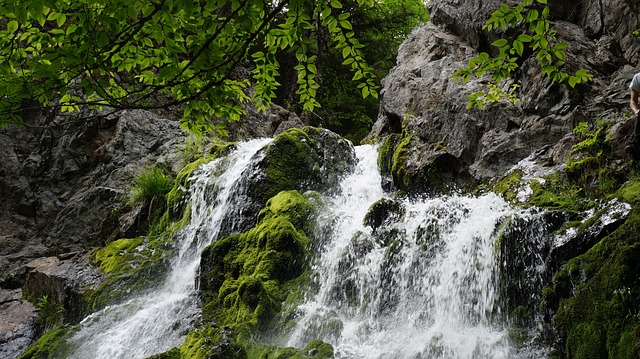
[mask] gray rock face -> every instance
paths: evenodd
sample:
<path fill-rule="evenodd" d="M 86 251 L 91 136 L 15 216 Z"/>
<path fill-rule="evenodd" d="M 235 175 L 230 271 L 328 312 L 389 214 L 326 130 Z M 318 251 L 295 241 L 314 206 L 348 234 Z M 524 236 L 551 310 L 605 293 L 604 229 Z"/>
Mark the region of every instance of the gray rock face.
<path fill-rule="evenodd" d="M 301 128 L 305 126 L 302 120 L 294 113 L 278 105 L 273 104 L 263 112 L 257 111 L 253 106 L 245 106 L 246 113 L 241 121 L 229 123 L 227 127 L 231 138 L 237 140 L 243 140 L 254 138 L 268 138 L 276 136 L 290 128 Z"/>
<path fill-rule="evenodd" d="M 86 314 L 86 303 L 83 303 L 83 291 L 87 288 L 95 288 L 101 283 L 103 276 L 99 270 L 91 265 L 89 255 L 77 253 L 73 253 L 68 256 L 38 258 L 25 265 L 26 277 L 23 292 L 27 297 L 37 299 L 46 296 L 53 302 L 64 308 L 64 323 L 77 324 Z"/>
<path fill-rule="evenodd" d="M 35 300 L 46 295 L 64 308 L 64 322 L 76 323 L 84 316 L 81 288 L 100 283 L 100 275 L 92 268 L 84 251 L 125 235 L 137 235 L 135 219 L 140 211 L 139 205 L 132 207 L 127 204 L 134 178 L 144 167 L 158 165 L 175 174 L 183 165 L 183 157 L 180 153 L 185 136 L 177 121 L 167 120 L 147 111 L 122 111 L 113 115 L 89 121 L 66 117 L 27 119 L 25 128 L 0 129 L 0 263 L 0 317 L 0 357 L 16 358 L 42 330 L 37 313 L 32 304 L 21 300 L 21 293 Z M 75 255 L 61 255 L 72 251 Z"/>
<path fill-rule="evenodd" d="M 34 338 L 36 334 L 34 329 L 37 323 L 37 312 L 35 307 L 29 302 L 21 299 L 22 293 L 21 289 L 10 290 L 0 289 L 0 322 L 0 357 L 5 358 L 17 358 L 31 342 Z"/>
<path fill-rule="evenodd" d="M 27 121 L 25 128 L 0 130 L 0 155 L 3 159 L 0 166 L 0 263 L 4 269 L 0 275 L 0 284 L 4 287 L 18 287 L 21 283 L 8 279 L 8 274 L 34 258 L 88 249 L 120 236 L 128 230 L 119 221 L 131 209 L 126 203 L 135 175 L 147 166 L 159 165 L 174 173 L 182 167 L 181 145 L 185 136 L 178 122 L 160 118 L 147 111 L 123 111 L 106 118 L 76 123 L 70 118 L 55 118 L 54 123 L 69 122 L 65 125 L 40 127 L 47 119 Z"/>
<path fill-rule="evenodd" d="M 399 133 L 404 127 L 412 136 L 409 158 L 423 158 L 422 162 L 412 161 L 414 173 L 433 171 L 434 165 L 428 158 L 433 157 L 433 147 L 437 143 L 458 160 L 447 162 L 465 166 L 476 181 L 484 181 L 502 174 L 519 161 L 538 149 L 558 143 L 581 121 L 592 121 L 597 118 L 622 121 L 628 111 L 628 83 L 637 69 L 633 67 L 638 61 L 638 41 L 631 32 L 638 27 L 638 9 L 631 8 L 628 2 L 611 0 L 567 4 L 560 1 L 550 1 L 553 23 L 558 39 L 571 44 L 567 51 L 567 70 L 586 69 L 595 76 L 592 82 L 571 88 L 564 84 L 554 84 L 543 76 L 534 58 L 526 58 L 515 76 L 520 85 L 517 95 L 521 99 L 515 106 L 505 102 L 492 104 L 481 110 L 467 110 L 467 95 L 485 89 L 483 80 L 473 79 L 466 83 L 454 82 L 451 76 L 457 70 L 466 66 L 468 60 L 482 51 L 492 51 L 490 43 L 498 37 L 481 29 L 484 22 L 503 1 L 472 1 L 446 0 L 430 2 L 431 22 L 415 29 L 400 47 L 396 65 L 383 81 L 380 114 L 367 139 L 380 139 L 391 133 Z M 554 155 L 555 160 L 565 161 L 567 152 Z M 451 178 L 454 183 L 474 183 L 467 179 L 461 181 Z M 444 173 L 468 173 L 453 169 Z"/>

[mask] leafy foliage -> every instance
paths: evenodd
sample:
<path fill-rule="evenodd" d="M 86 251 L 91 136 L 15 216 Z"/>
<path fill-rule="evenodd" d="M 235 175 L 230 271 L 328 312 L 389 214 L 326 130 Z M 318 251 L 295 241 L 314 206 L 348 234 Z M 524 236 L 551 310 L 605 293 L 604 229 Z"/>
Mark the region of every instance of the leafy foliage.
<path fill-rule="evenodd" d="M 44 295 L 38 299 L 36 305 L 39 310 L 40 314 L 40 318 L 46 330 L 53 328 L 57 325 L 61 324 L 64 318 L 65 310 L 63 306 L 54 298 L 53 298 L 48 295 Z"/>
<path fill-rule="evenodd" d="M 264 107 L 274 98 L 279 65 L 275 53 L 288 50 L 296 55 L 300 100 L 307 111 L 319 107 L 316 97 L 318 87 L 314 35 L 321 27 L 327 29 L 334 47 L 340 50 L 345 64 L 352 69 L 354 79 L 360 81 L 362 96 L 377 96 L 372 70 L 364 60 L 361 44 L 356 38 L 347 12 L 343 12 L 341 1 L 284 0 L 280 1 L 252 0 L 217 0 L 205 1 L 183 0 L 6 0 L 0 6 L 0 126 L 21 122 L 23 111 L 44 107 L 75 112 L 82 107 L 139 108 L 150 109 L 184 104 L 183 127 L 196 132 L 214 129 L 224 134 L 224 127 L 219 120 L 237 120 L 243 112 L 241 103 L 252 100 Z M 251 65 L 256 67 L 249 75 L 239 70 Z M 374 0 L 357 0 L 357 5 L 370 5 Z M 252 82 L 256 85 L 249 91 Z"/>
<path fill-rule="evenodd" d="M 518 61 L 525 56 L 525 51 L 531 51 L 541 67 L 542 72 L 555 82 L 567 82 L 572 87 L 592 79 L 592 75 L 582 68 L 571 74 L 563 71 L 566 59 L 565 50 L 570 45 L 556 40 L 556 31 L 552 29 L 548 19 L 550 10 L 546 0 L 524 0 L 514 8 L 503 3 L 484 24 L 483 29 L 490 31 L 495 30 L 504 31 L 511 28 L 525 28 L 514 38 L 509 39 L 501 38 L 493 42 L 492 46 L 498 48 L 498 55 L 493 57 L 486 52 L 482 52 L 468 62 L 468 66 L 455 72 L 453 76 L 454 80 L 468 81 L 472 76 L 481 77 L 486 74 L 490 75 L 493 83 L 488 95 L 483 92 L 479 92 L 469 95 L 469 108 L 476 107 L 482 108 L 483 104 L 496 101 L 504 97 L 508 98 L 511 102 L 515 102 L 515 97 L 511 94 L 503 94 L 498 84 L 510 78 L 512 73 L 518 68 Z"/>
<path fill-rule="evenodd" d="M 371 65 L 374 76 L 374 83 L 378 86 L 379 80 L 386 76 L 395 63 L 399 46 L 413 28 L 429 19 L 426 7 L 422 0 L 378 0 L 371 6 L 356 6 L 355 0 L 344 0 L 345 11 L 349 11 L 350 15 L 349 19 L 358 35 L 360 42 L 366 46 L 362 49 L 363 55 Z M 340 66 L 343 61 L 342 51 L 334 47 L 320 53 L 318 57 L 318 66 L 322 80 L 321 97 L 322 107 L 314 111 L 321 117 L 322 125 L 346 137 L 355 143 L 359 142 L 367 135 L 377 116 L 379 107 L 379 100 L 372 96 L 363 99 L 357 96 L 363 88 L 358 75 L 353 73 L 349 67 Z M 350 77 L 357 81 L 344 81 Z"/>

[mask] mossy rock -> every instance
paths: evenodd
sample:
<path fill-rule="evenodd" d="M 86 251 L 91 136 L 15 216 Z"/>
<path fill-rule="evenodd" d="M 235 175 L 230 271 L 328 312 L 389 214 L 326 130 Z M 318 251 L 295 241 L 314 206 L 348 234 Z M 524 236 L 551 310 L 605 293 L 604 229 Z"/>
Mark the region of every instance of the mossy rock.
<path fill-rule="evenodd" d="M 495 182 L 492 186 L 492 191 L 500 195 L 506 200 L 512 202 L 516 201 L 518 193 L 521 190 L 523 173 L 522 169 L 518 168 L 508 173 Z"/>
<path fill-rule="evenodd" d="M 356 163 L 355 151 L 349 142 L 338 135 L 328 130 L 308 127 L 302 129 L 292 128 L 278 135 L 263 151 L 264 158 L 257 164 L 260 173 L 249 185 L 249 196 L 255 199 L 262 207 L 271 198 L 280 192 L 285 190 L 314 191 L 326 191 L 336 188 L 341 178 L 353 170 Z"/>
<path fill-rule="evenodd" d="M 172 237 L 166 234 L 161 236 L 125 238 L 111 242 L 104 247 L 95 251 L 93 255 L 95 266 L 105 273 L 105 280 L 98 288 L 85 288 L 85 299 L 87 310 L 92 311 L 114 303 L 130 294 L 149 288 L 157 284 L 157 280 L 168 268 L 168 257 L 171 249 Z"/>
<path fill-rule="evenodd" d="M 179 359 L 246 359 L 247 357 L 245 350 L 235 339 L 230 329 L 207 325 L 202 328 L 191 331 L 179 349 Z M 177 351 L 173 350 L 172 355 L 175 357 Z"/>
<path fill-rule="evenodd" d="M 150 356 L 151 357 L 145 358 L 148 359 L 181 359 L 181 355 L 180 350 L 179 348 L 172 348 L 172 349 L 166 352 Z"/>
<path fill-rule="evenodd" d="M 334 357 L 334 348 L 329 344 L 321 340 L 315 340 L 308 344 L 306 347 L 302 349 L 290 347 L 283 348 L 272 346 L 268 346 L 264 348 L 259 348 L 251 353 L 250 357 L 261 359 L 310 359 L 308 358 L 317 359 L 330 359 Z"/>
<path fill-rule="evenodd" d="M 374 232 L 378 230 L 381 227 L 388 224 L 399 221 L 405 213 L 405 209 L 401 202 L 390 199 L 384 198 L 372 204 L 364 219 L 364 225 L 371 227 Z"/>
<path fill-rule="evenodd" d="M 565 356 L 571 358 L 638 358 L 640 354 L 638 345 L 640 338 L 640 244 L 637 237 L 640 232 L 640 214 L 635 209 L 624 225 L 598 243 L 585 253 L 570 260 L 555 274 L 553 282 L 553 293 L 548 287 L 545 294 L 551 305 L 558 305 L 554 320 L 555 328 L 563 341 L 564 347 L 556 349 Z M 629 296 L 620 294 L 628 290 Z"/>
<path fill-rule="evenodd" d="M 303 273 L 306 267 L 310 241 L 302 230 L 298 230 L 296 226 L 304 228 L 312 211 L 311 201 L 296 191 L 284 191 L 269 200 L 259 216 L 260 220 L 255 227 L 246 232 L 225 237 L 211 244 L 202 253 L 200 277 L 200 289 L 205 305 L 204 316 L 220 324 L 239 330 L 240 334 L 253 328 L 264 327 L 279 313 L 287 293 L 283 290 L 287 282 L 295 279 Z"/>
<path fill-rule="evenodd" d="M 34 343 L 26 349 L 24 353 L 18 359 L 35 359 L 58 358 L 64 358 L 68 353 L 70 348 L 67 342 L 67 340 L 73 332 L 72 326 L 58 326 L 48 331 L 43 335 Z"/>

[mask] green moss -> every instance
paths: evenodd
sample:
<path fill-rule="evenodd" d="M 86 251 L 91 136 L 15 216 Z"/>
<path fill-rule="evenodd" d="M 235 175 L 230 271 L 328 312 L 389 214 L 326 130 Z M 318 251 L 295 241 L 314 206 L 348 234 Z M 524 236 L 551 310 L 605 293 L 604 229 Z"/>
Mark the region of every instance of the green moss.
<path fill-rule="evenodd" d="M 333 346 L 321 340 L 315 340 L 302 349 L 290 347 L 282 348 L 274 346 L 254 346 L 248 354 L 248 358 L 265 359 L 305 359 L 309 358 L 318 359 L 330 359 L 334 357 L 334 351 Z"/>
<path fill-rule="evenodd" d="M 295 280 L 304 272 L 310 242 L 305 233 L 293 226 L 304 227 L 312 210 L 310 202 L 296 191 L 284 191 L 268 201 L 266 206 L 260 213 L 258 224 L 248 232 L 232 235 L 219 240 L 207 247 L 202 254 L 202 272 L 200 278 L 200 286 L 205 302 L 204 315 L 219 324 L 235 329 L 240 337 L 256 328 L 263 328 L 270 323 L 282 309 L 282 303 L 287 296 L 285 289 L 288 281 Z"/>
<path fill-rule="evenodd" d="M 166 352 L 158 354 L 153 355 L 145 359 L 181 359 L 181 355 L 180 350 L 179 348 L 172 348 L 172 349 Z"/>
<path fill-rule="evenodd" d="M 135 238 L 129 239 L 123 238 L 110 243 L 105 247 L 96 251 L 94 254 L 95 264 L 106 274 L 129 270 L 131 267 L 130 262 L 138 252 L 137 248 L 144 242 L 144 238 Z"/>
<path fill-rule="evenodd" d="M 261 203 L 266 203 L 267 200 L 277 194 L 281 191 L 294 189 L 298 187 L 298 182 L 312 174 L 314 169 L 314 163 L 311 158 L 313 141 L 305 130 L 293 128 L 278 135 L 270 145 L 266 148 L 266 155 L 269 160 L 266 169 L 266 175 L 265 182 L 261 184 L 259 192 L 257 195 Z M 319 172 L 319 167 L 314 170 Z M 313 130 L 307 127 L 307 131 Z"/>
<path fill-rule="evenodd" d="M 640 244 L 637 234 L 640 229 L 640 216 L 635 209 L 625 224 L 594 246 L 584 254 L 572 259 L 562 267 L 554 277 L 553 294 L 547 292 L 547 296 L 557 298 L 557 310 L 554 321 L 557 332 L 565 341 L 564 353 L 571 358 L 637 358 L 640 354 L 639 349 L 636 343 L 640 343 L 640 320 L 634 312 L 640 307 L 640 298 L 635 298 L 630 302 L 622 300 L 618 294 L 621 288 L 636 288 L 640 282 L 638 275 L 640 271 Z"/>
<path fill-rule="evenodd" d="M 305 196 L 294 190 L 281 192 L 267 201 L 266 205 L 260 212 L 258 216 L 258 222 L 271 218 L 283 217 L 290 222 L 294 227 L 303 229 L 308 224 L 307 220 L 312 213 L 314 206 Z"/>
<path fill-rule="evenodd" d="M 244 348 L 237 343 L 230 335 L 229 330 L 207 325 L 203 328 L 191 331 L 187 336 L 185 340 L 178 350 L 180 354 L 179 358 L 188 359 L 243 359 L 247 358 Z"/>
<path fill-rule="evenodd" d="M 379 150 L 378 159 L 378 164 L 381 172 L 390 174 L 393 166 L 393 155 L 397 146 L 401 139 L 401 135 L 394 133 L 386 137 Z"/>
<path fill-rule="evenodd" d="M 498 180 L 493 186 L 493 192 L 501 195 L 505 200 L 510 201 L 516 201 L 518 193 L 522 184 L 522 179 L 523 173 L 522 169 L 518 168 L 510 172 Z"/>
<path fill-rule="evenodd" d="M 509 329 L 508 336 L 509 341 L 514 347 L 519 348 L 525 346 L 527 342 L 529 339 L 527 330 L 522 328 L 516 328 Z"/>
<path fill-rule="evenodd" d="M 264 175 L 249 184 L 248 195 L 262 205 L 268 200 L 280 192 L 288 190 L 330 190 L 335 188 L 340 177 L 352 169 L 355 164 L 355 158 L 353 150 L 348 141 L 324 130 L 312 127 L 306 127 L 302 129 L 292 128 L 276 136 L 272 142 L 264 148 L 264 156 L 258 164 Z"/>
<path fill-rule="evenodd" d="M 403 136 L 396 147 L 393 154 L 393 164 L 391 169 L 391 173 L 395 184 L 401 191 L 406 191 L 411 185 L 407 172 L 407 165 L 408 159 L 411 140 L 411 136 L 407 134 L 403 134 Z"/>
<path fill-rule="evenodd" d="M 189 186 L 189 179 L 193 174 L 201 165 L 209 162 L 215 159 L 215 155 L 208 155 L 201 157 L 190 163 L 184 166 L 177 175 L 174 184 L 173 188 L 167 193 L 167 204 L 170 209 L 177 204 L 178 204 L 184 195 L 186 190 Z"/>
<path fill-rule="evenodd" d="M 86 288 L 84 292 L 84 310 L 92 311 L 117 301 L 129 293 L 149 288 L 156 284 L 156 278 L 166 271 L 167 259 L 170 251 L 173 238 L 166 234 L 158 236 L 141 237 L 128 239 L 120 239 L 112 242 L 103 248 L 94 252 L 94 264 L 106 274 L 104 282 L 97 288 Z"/>
<path fill-rule="evenodd" d="M 48 331 L 34 343 L 29 347 L 26 350 L 19 358 L 20 359 L 58 358 L 65 357 L 69 350 L 69 346 L 66 342 L 66 340 L 72 333 L 71 327 L 65 326 L 58 326 Z"/>
<path fill-rule="evenodd" d="M 635 179 L 628 182 L 623 185 L 615 194 L 615 196 L 635 206 L 640 205 L 640 179 Z"/>

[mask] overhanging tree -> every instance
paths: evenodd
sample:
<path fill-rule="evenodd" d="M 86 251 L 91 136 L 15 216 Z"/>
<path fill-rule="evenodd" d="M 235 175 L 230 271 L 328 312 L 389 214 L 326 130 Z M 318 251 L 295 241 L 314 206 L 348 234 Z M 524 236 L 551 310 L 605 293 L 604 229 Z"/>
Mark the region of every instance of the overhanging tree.
<path fill-rule="evenodd" d="M 426 7 L 422 0 L 390 0 L 378 1 L 371 7 L 357 6 L 356 0 L 343 0 L 344 10 L 351 12 L 350 20 L 359 39 L 365 46 L 362 50 L 367 60 L 372 66 L 377 84 L 380 79 L 384 78 L 395 64 L 399 46 L 406 37 L 415 27 L 429 19 Z M 367 135 L 378 114 L 379 102 L 377 98 L 369 97 L 363 100 L 354 95 L 362 85 L 357 82 L 357 78 L 340 64 L 344 61 L 340 50 L 328 48 L 330 50 L 321 52 L 318 59 L 322 81 L 321 96 L 322 107 L 315 111 L 321 118 L 321 124 L 357 143 Z M 353 77 L 356 81 L 344 81 Z"/>
<path fill-rule="evenodd" d="M 312 110 L 319 106 L 316 96 L 318 90 L 315 33 L 322 28 L 326 29 L 333 47 L 340 51 L 344 60 L 360 83 L 361 94 L 365 97 L 377 95 L 372 69 L 365 62 L 361 44 L 356 38 L 347 12 L 342 11 L 342 3 L 337 0 L 21 0 L 4 0 L 0 6 L 0 126 L 21 122 L 24 111 L 54 107 L 62 111 L 76 111 L 83 107 L 98 108 L 105 106 L 115 109 L 136 108 L 151 109 L 184 104 L 183 123 L 187 129 L 197 132 L 212 130 L 224 132 L 224 123 L 215 119 L 238 120 L 243 112 L 241 103 L 252 100 L 264 109 L 275 96 L 279 66 L 276 56 L 278 52 L 289 51 L 295 54 L 299 98 L 305 110 Z M 371 6 L 375 0 L 357 0 L 357 6 Z M 249 75 L 239 71 L 242 63 L 253 69 Z"/>

